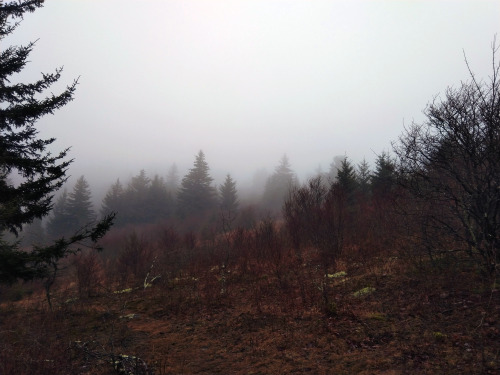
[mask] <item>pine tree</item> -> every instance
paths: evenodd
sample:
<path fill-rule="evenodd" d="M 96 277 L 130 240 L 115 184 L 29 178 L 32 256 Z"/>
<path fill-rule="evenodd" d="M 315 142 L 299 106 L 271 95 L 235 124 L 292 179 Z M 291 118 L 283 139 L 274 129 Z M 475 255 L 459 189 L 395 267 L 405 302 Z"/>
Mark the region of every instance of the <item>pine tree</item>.
<path fill-rule="evenodd" d="M 35 44 L 30 42 L 27 46 L 8 47 L 0 55 L 0 180 L 0 231 L 8 230 L 17 235 L 24 223 L 30 223 L 36 218 L 41 218 L 49 213 L 52 207 L 53 193 L 61 187 L 66 180 L 65 173 L 71 161 L 66 159 L 68 148 L 55 155 L 46 151 L 47 147 L 56 139 L 37 139 L 38 131 L 35 126 L 35 122 L 45 115 L 50 114 L 71 102 L 76 86 L 76 81 L 59 95 L 52 95 L 44 99 L 38 99 L 38 94 L 42 93 L 60 79 L 61 69 L 57 69 L 54 74 L 43 74 L 41 79 L 31 84 L 10 84 L 10 77 L 20 72 L 26 66 L 28 57 Z M 18 2 L 0 3 L 0 41 L 13 32 L 18 24 L 16 20 L 21 19 L 24 13 L 33 11 L 42 5 L 42 1 L 22 1 Z M 16 172 L 21 178 L 21 183 L 17 186 L 9 183 L 6 178 Z M 13 19 L 14 23 L 10 25 L 9 18 Z"/>
<path fill-rule="evenodd" d="M 287 155 L 284 155 L 280 161 L 280 163 L 276 168 L 274 173 L 268 178 L 262 200 L 263 207 L 275 213 L 280 210 L 289 191 L 298 184 L 297 178 L 295 174 L 292 170 Z"/>
<path fill-rule="evenodd" d="M 329 170 L 326 177 L 328 182 L 331 183 L 335 182 L 337 178 L 338 171 L 341 167 L 342 161 L 344 160 L 344 156 L 343 156 L 338 155 L 334 157 L 332 162 L 330 163 Z"/>
<path fill-rule="evenodd" d="M 180 181 L 178 169 L 176 164 L 174 163 L 169 169 L 167 174 L 165 183 L 168 191 L 172 197 L 173 198 L 175 199 L 179 188 L 179 181 Z"/>
<path fill-rule="evenodd" d="M 219 187 L 220 199 L 220 206 L 222 211 L 234 216 L 238 209 L 239 204 L 237 194 L 236 186 L 236 182 L 232 178 L 230 174 L 227 174 L 224 184 Z"/>
<path fill-rule="evenodd" d="M 21 242 L 22 246 L 28 247 L 33 245 L 37 245 L 42 246 L 46 241 L 46 236 L 45 231 L 43 227 L 41 219 L 34 219 L 33 223 L 26 225 L 23 229 L 23 234 Z"/>
<path fill-rule="evenodd" d="M 40 98 L 43 93 L 59 80 L 62 69 L 56 69 L 55 73 L 42 75 L 41 79 L 31 84 L 17 83 L 11 84 L 12 77 L 24 69 L 28 61 L 28 57 L 34 46 L 34 42 L 24 46 L 11 46 L 0 52 L 0 283 L 12 283 L 19 279 L 28 280 L 39 278 L 45 279 L 46 292 L 50 304 L 49 288 L 53 284 L 59 268 L 59 260 L 80 250 L 71 246 L 89 239 L 94 242 L 104 235 L 112 223 L 112 217 L 106 218 L 94 227 L 75 234 L 69 239 L 61 239 L 49 246 L 34 246 L 30 253 L 20 249 L 17 242 L 8 242 L 1 236 L 6 230 L 17 236 L 25 225 L 48 215 L 52 208 L 54 194 L 66 181 L 66 171 L 72 161 L 66 159 L 68 148 L 54 155 L 46 150 L 55 140 L 54 138 L 40 139 L 35 124 L 41 117 L 53 113 L 70 102 L 73 98 L 77 83 L 76 80 L 58 95 L 51 94 L 44 98 Z M 44 4 L 42 0 L 21 0 L 9 2 L 0 2 L 0 40 L 3 46 L 3 40 L 15 30 L 24 13 L 33 12 Z M 18 184 L 12 184 L 8 178 L 15 174 Z"/>
<path fill-rule="evenodd" d="M 69 235 L 71 232 L 71 220 L 70 215 L 68 211 L 68 194 L 66 189 L 64 189 L 61 195 L 58 197 L 51 213 L 51 215 L 47 225 L 47 231 L 50 238 L 53 239 L 60 237 Z"/>
<path fill-rule="evenodd" d="M 119 179 L 110 187 L 102 201 L 100 212 L 102 217 L 103 217 L 112 213 L 116 213 L 116 224 L 118 225 L 123 223 L 124 195 L 124 189 Z"/>
<path fill-rule="evenodd" d="M 141 170 L 138 175 L 134 176 L 129 183 L 125 192 L 125 200 L 124 215 L 123 220 L 128 223 L 144 223 L 148 221 L 149 215 L 147 208 L 146 208 L 148 197 L 151 181 L 147 176 L 145 170 Z"/>
<path fill-rule="evenodd" d="M 216 207 L 216 191 L 212 184 L 213 179 L 209 176 L 209 167 L 207 161 L 206 163 L 204 153 L 200 150 L 195 159 L 194 165 L 183 179 L 181 185 L 177 198 L 177 209 L 180 216 L 185 217 L 192 215 L 197 215 L 202 214 Z"/>
<path fill-rule="evenodd" d="M 369 165 L 364 158 L 363 161 L 358 164 L 356 176 L 357 176 L 357 183 L 361 194 L 366 197 L 370 196 L 371 188 L 371 174 Z"/>
<path fill-rule="evenodd" d="M 380 197 L 388 196 L 394 187 L 396 179 L 395 163 L 386 152 L 384 152 L 377 157 L 375 164 L 375 170 L 371 178 L 372 184 L 372 190 L 374 194 Z"/>
<path fill-rule="evenodd" d="M 337 172 L 336 182 L 345 194 L 350 195 L 354 194 L 357 187 L 357 178 L 354 166 L 352 164 L 346 155 L 341 162 L 340 167 Z"/>
<path fill-rule="evenodd" d="M 166 183 L 162 178 L 157 175 L 155 175 L 151 181 L 148 193 L 147 201 L 145 206 L 148 213 L 150 222 L 157 222 L 169 218 L 172 212 L 173 208 L 173 199 L 170 193 L 167 189 Z"/>
<path fill-rule="evenodd" d="M 96 217 L 93 207 L 90 187 L 84 176 L 81 176 L 76 182 L 72 192 L 69 194 L 67 204 L 67 210 L 73 231 L 80 229 L 89 224 L 95 221 Z"/>

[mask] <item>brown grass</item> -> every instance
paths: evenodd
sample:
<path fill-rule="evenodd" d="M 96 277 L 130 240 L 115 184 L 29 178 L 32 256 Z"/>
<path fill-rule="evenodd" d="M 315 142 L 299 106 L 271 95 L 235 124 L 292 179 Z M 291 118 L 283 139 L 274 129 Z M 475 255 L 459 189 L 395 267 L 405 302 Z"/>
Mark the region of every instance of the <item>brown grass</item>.
<path fill-rule="evenodd" d="M 282 242 L 278 247 L 256 248 L 250 240 L 239 238 L 240 252 L 221 243 L 203 244 L 193 255 L 180 257 L 178 247 L 162 255 L 160 247 L 154 245 L 157 260 L 153 270 L 163 276 L 145 289 L 143 275 L 132 280 L 111 274 L 112 267 L 99 273 L 100 288 L 92 283 L 92 293 L 85 293 L 84 299 L 75 273 L 68 272 L 54 289 L 54 312 L 48 310 L 41 290 L 35 286 L 16 286 L 25 289 L 31 288 L 32 294 L 0 305 L 0 374 L 294 374 L 500 374 L 500 294 L 492 283 L 480 278 L 473 267 L 419 268 L 389 252 L 366 255 L 358 246 L 349 250 L 336 262 L 336 271 L 346 271 L 346 277 L 326 277 L 330 304 L 325 307 L 321 289 L 325 282 L 319 263 L 319 255 L 312 249 L 304 250 L 301 261 Z M 123 373 L 110 362 L 123 365 Z M 183 266 L 175 266 L 174 260 Z"/>

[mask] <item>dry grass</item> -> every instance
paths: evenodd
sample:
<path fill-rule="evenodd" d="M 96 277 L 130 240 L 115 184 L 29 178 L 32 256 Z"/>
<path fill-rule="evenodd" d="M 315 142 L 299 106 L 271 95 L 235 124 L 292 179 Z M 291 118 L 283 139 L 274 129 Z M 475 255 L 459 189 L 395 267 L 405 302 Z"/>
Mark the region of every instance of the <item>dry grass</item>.
<path fill-rule="evenodd" d="M 69 272 L 54 292 L 55 312 L 49 312 L 40 290 L 16 302 L 4 302 L 0 307 L 0 374 L 277 374 L 446 374 L 450 373 L 493 374 L 500 373 L 500 293 L 479 277 L 474 269 L 418 269 L 393 255 L 376 256 L 363 260 L 362 254 L 338 259 L 336 271 L 345 271 L 347 276 L 327 277 L 329 305 L 324 305 L 321 289 L 325 279 L 317 264 L 317 255 L 312 250 L 304 253 L 304 263 L 299 263 L 293 253 L 281 249 L 279 256 L 257 256 L 249 250 L 247 255 L 233 258 L 227 268 L 221 268 L 217 254 L 190 262 L 187 267 L 165 275 L 152 286 L 144 288 L 143 280 L 138 279 L 118 294 L 109 276 L 97 293 L 83 298 L 73 277 Z M 123 371 L 110 362 L 123 365 Z"/>

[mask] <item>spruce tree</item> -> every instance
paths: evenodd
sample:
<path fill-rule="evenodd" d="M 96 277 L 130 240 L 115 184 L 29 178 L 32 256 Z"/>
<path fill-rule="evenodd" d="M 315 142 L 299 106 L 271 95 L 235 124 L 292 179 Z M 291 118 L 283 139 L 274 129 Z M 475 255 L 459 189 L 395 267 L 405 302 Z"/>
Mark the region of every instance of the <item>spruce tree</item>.
<path fill-rule="evenodd" d="M 177 165 L 174 163 L 169 169 L 166 177 L 166 181 L 165 181 L 167 189 L 171 196 L 175 199 L 179 188 L 179 183 L 180 179 Z"/>
<path fill-rule="evenodd" d="M 360 192 L 364 197 L 368 197 L 370 195 L 371 187 L 371 174 L 369 165 L 364 158 L 363 161 L 358 164 L 356 174 L 357 178 L 357 182 Z"/>
<path fill-rule="evenodd" d="M 111 185 L 105 196 L 102 201 L 101 206 L 100 212 L 103 217 L 111 213 L 116 213 L 116 224 L 122 223 L 123 221 L 124 193 L 124 189 L 119 179 L 117 179 L 115 183 Z"/>
<path fill-rule="evenodd" d="M 80 229 L 89 224 L 95 221 L 96 217 L 92 204 L 90 187 L 84 176 L 81 176 L 76 182 L 72 192 L 68 195 L 67 208 L 69 218 L 73 231 Z"/>
<path fill-rule="evenodd" d="M 71 221 L 70 216 L 68 210 L 68 194 L 66 189 L 64 189 L 57 199 L 50 216 L 47 226 L 47 231 L 50 238 L 53 239 L 63 236 L 68 236 L 71 232 Z"/>
<path fill-rule="evenodd" d="M 17 80 L 12 78 L 24 69 L 28 61 L 28 57 L 35 44 L 30 42 L 24 46 L 9 46 L 0 53 L 0 283 L 12 283 L 19 279 L 30 280 L 37 278 L 45 279 L 47 295 L 50 304 L 49 289 L 55 279 L 59 266 L 59 260 L 80 250 L 72 246 L 87 239 L 94 242 L 104 235 L 112 223 L 112 216 L 106 218 L 95 226 L 76 233 L 68 239 L 63 238 L 48 246 L 35 246 L 28 252 L 19 248 L 18 242 L 10 242 L 1 237 L 7 230 L 17 236 L 25 225 L 48 215 L 52 208 L 54 193 L 67 181 L 66 172 L 71 162 L 67 157 L 68 148 L 53 154 L 46 149 L 56 140 L 54 138 L 42 139 L 38 137 L 38 130 L 34 124 L 42 117 L 53 113 L 70 102 L 73 98 L 77 83 L 76 80 L 59 95 L 54 94 L 41 98 L 46 91 L 59 80 L 62 69 L 56 69 L 54 73 L 43 74 L 39 80 L 32 83 L 10 83 Z M 44 5 L 42 0 L 21 0 L 8 2 L 0 2 L 0 41 L 3 47 L 4 39 L 14 31 L 25 13 L 34 11 Z M 15 177 L 17 184 L 12 184 L 10 177 Z"/>
<path fill-rule="evenodd" d="M 298 183 L 296 175 L 292 170 L 287 155 L 284 155 L 281 159 L 279 164 L 276 168 L 274 173 L 268 178 L 262 200 L 262 204 L 264 208 L 269 210 L 274 213 L 278 212 L 281 208 L 287 195 L 291 188 L 295 187 Z"/>
<path fill-rule="evenodd" d="M 375 170 L 371 178 L 372 184 L 372 190 L 375 195 L 380 197 L 384 197 L 389 195 L 394 187 L 396 182 L 396 168 L 395 163 L 386 152 L 384 152 L 377 157 L 375 164 Z"/>
<path fill-rule="evenodd" d="M 11 84 L 12 76 L 21 72 L 27 63 L 28 56 L 34 47 L 35 43 L 30 43 L 25 46 L 11 46 L 3 50 L 0 56 L 0 208 L 0 231 L 8 230 L 17 235 L 24 223 L 30 223 L 36 218 L 41 218 L 49 213 L 52 207 L 53 193 L 61 187 L 66 180 L 66 171 L 71 161 L 66 159 L 68 148 L 54 155 L 47 151 L 47 147 L 54 142 L 55 138 L 37 139 L 38 131 L 35 124 L 40 118 L 61 108 L 71 101 L 77 84 L 76 80 L 59 95 L 52 94 L 41 100 L 38 96 L 58 81 L 62 70 L 57 68 L 55 73 L 45 74 L 36 82 L 28 84 L 19 83 Z M 42 6 L 43 1 L 21 1 L 17 2 L 0 3 L 0 41 L 13 32 L 25 12 L 33 12 L 37 8 Z M 21 182 L 17 185 L 9 183 L 7 179 L 11 174 L 17 174 Z"/>
<path fill-rule="evenodd" d="M 354 194 L 357 187 L 357 178 L 354 166 L 352 164 L 346 155 L 341 162 L 340 167 L 337 172 L 336 184 L 338 185 L 347 196 L 351 196 Z"/>
<path fill-rule="evenodd" d="M 177 206 L 178 214 L 183 217 L 202 214 L 216 207 L 216 191 L 212 184 L 213 179 L 209 174 L 209 167 L 205 159 L 204 153 L 200 150 L 195 159 L 194 165 L 183 179 L 177 197 Z"/>
<path fill-rule="evenodd" d="M 146 204 L 145 206 L 148 212 L 150 222 L 156 222 L 161 221 L 167 219 L 171 215 L 173 208 L 173 199 L 170 193 L 167 189 L 164 179 L 156 175 L 155 175 L 151 181 L 149 188 Z"/>
<path fill-rule="evenodd" d="M 238 209 L 239 204 L 237 194 L 236 186 L 236 182 L 232 178 L 230 174 L 227 174 L 224 184 L 219 187 L 220 199 L 220 206 L 222 211 L 229 214 L 229 215 L 234 216 Z"/>
<path fill-rule="evenodd" d="M 138 175 L 134 176 L 129 183 L 125 192 L 125 202 L 123 213 L 124 211 L 124 220 L 128 223 L 133 223 L 135 224 L 147 222 L 149 217 L 149 213 L 147 207 L 146 208 L 151 181 L 147 176 L 145 170 L 141 170 Z"/>

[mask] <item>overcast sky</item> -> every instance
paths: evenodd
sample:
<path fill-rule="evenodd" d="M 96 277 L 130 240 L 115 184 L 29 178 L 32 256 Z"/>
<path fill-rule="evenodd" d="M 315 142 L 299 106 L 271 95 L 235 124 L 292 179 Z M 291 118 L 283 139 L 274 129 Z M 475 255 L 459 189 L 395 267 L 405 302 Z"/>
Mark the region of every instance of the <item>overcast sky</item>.
<path fill-rule="evenodd" d="M 229 172 L 241 183 L 251 179 L 256 170 L 265 167 L 270 173 L 285 153 L 302 180 L 320 166 L 326 171 L 335 155 L 346 155 L 357 163 L 364 157 L 371 163 L 376 154 L 388 149 L 407 123 L 424 120 L 422 112 L 428 102 L 451 85 L 456 86 L 469 77 L 463 54 L 478 77 L 487 78 L 491 70 L 491 42 L 500 29 L 500 1 L 381 1 L 251 0 L 247 1 L 133 0 L 46 0 L 44 7 L 29 15 L 5 44 L 22 44 L 39 39 L 21 78 L 25 82 L 39 78 L 41 72 L 53 72 L 55 67 L 65 66 L 61 82 L 65 85 L 80 76 L 75 100 L 54 115 L 40 121 L 41 136 L 57 138 L 53 151 L 69 146 L 75 161 L 69 172 L 76 177 L 84 173 L 92 186 L 110 185 L 117 177 L 127 178 L 143 170 L 164 175 L 175 161 L 182 175 L 190 168 L 198 151 L 202 148 L 215 178 Z"/>

